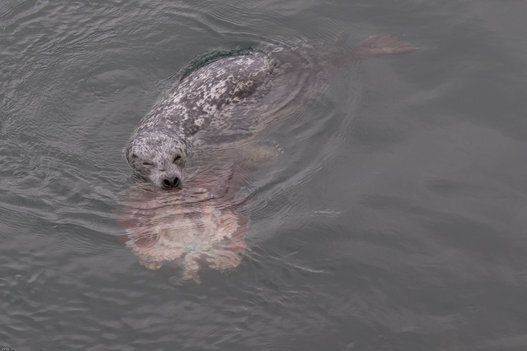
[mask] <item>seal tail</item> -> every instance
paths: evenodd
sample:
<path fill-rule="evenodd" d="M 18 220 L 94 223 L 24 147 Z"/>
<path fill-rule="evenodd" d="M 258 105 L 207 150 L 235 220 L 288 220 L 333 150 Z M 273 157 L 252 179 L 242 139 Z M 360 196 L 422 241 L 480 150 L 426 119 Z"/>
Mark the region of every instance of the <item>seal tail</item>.
<path fill-rule="evenodd" d="M 410 43 L 401 40 L 391 35 L 372 35 L 367 38 L 351 51 L 353 57 L 361 57 L 359 58 L 394 54 L 400 54 L 413 52 L 418 49 Z"/>
<path fill-rule="evenodd" d="M 418 50 L 415 46 L 410 43 L 401 40 L 391 35 L 374 35 L 370 36 L 364 40 L 357 46 L 351 49 L 347 48 L 346 43 L 348 38 L 346 34 L 340 33 L 335 42 L 335 50 L 329 52 L 327 56 L 327 61 L 338 67 L 350 64 L 365 58 L 374 57 L 385 55 L 409 53 Z"/>

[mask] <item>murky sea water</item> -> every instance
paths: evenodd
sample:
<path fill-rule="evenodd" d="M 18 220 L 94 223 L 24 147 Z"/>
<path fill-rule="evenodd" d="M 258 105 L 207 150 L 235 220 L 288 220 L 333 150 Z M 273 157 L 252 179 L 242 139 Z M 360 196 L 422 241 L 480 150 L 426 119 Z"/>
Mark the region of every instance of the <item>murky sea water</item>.
<path fill-rule="evenodd" d="M 527 117 L 527 72 L 526 1 L 513 1 L 300 1 L 29 1 L 3 0 L 0 11 L 0 346 L 20 350 L 527 350 Z M 416 53 L 367 60 L 342 68 L 304 109 L 265 134 L 265 138 L 279 145 L 283 153 L 272 163 L 251 176 L 244 189 L 250 194 L 245 211 L 250 220 L 246 253 L 237 269 L 224 273 L 204 270 L 200 283 L 181 281 L 173 268 L 145 269 L 121 239 L 124 232 L 117 220 L 121 196 L 134 183 L 121 151 L 135 126 L 190 61 L 203 53 L 242 47 L 319 45 L 330 48 L 345 32 L 350 47 L 372 34 L 393 34 L 420 47 Z"/>

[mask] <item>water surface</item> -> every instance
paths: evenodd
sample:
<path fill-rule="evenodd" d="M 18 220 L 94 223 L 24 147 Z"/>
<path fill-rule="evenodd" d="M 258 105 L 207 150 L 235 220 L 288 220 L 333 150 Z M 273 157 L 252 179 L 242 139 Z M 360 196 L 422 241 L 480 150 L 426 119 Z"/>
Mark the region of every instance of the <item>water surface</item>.
<path fill-rule="evenodd" d="M 527 118 L 527 70 L 526 3 L 520 0 L 436 1 L 271 1 L 5 1 L 0 8 L 0 345 L 20 350 L 433 350 L 523 350 L 527 348 L 527 242 L 525 238 L 527 199 Z M 119 238 L 124 233 L 116 218 L 121 195 L 134 182 L 121 152 L 132 130 L 187 63 L 205 52 L 242 47 L 270 45 L 298 46 L 313 43 L 333 44 L 345 32 L 350 47 L 372 34 L 394 34 L 420 47 L 417 53 L 360 62 L 341 70 L 305 109 L 264 135 L 283 148 L 283 155 L 246 181 L 250 230 L 246 239 L 249 251 L 238 268 L 228 273 L 204 272 L 201 284 L 182 283 L 169 267 L 154 271 L 145 269 Z"/>

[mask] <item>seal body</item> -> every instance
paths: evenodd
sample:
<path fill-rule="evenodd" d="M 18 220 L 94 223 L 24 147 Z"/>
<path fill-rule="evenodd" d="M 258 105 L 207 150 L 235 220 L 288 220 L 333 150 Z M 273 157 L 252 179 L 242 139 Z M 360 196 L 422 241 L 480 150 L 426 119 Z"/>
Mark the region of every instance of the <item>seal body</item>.
<path fill-rule="evenodd" d="M 250 96 L 269 81 L 273 71 L 273 64 L 271 59 L 268 55 L 261 53 L 254 53 L 241 56 L 228 58 L 214 62 L 198 70 L 184 79 L 170 96 L 155 107 L 144 120 L 138 129 L 138 133 L 154 130 L 164 130 L 169 133 L 182 136 L 187 139 L 191 137 L 201 130 L 208 127 L 213 120 L 220 118 L 226 107 L 235 103 L 239 103 Z"/>
<path fill-rule="evenodd" d="M 199 140 L 231 139 L 254 133 L 255 127 L 264 125 L 267 121 L 294 114 L 321 92 L 326 85 L 327 78 L 356 59 L 372 56 L 401 53 L 414 51 L 415 47 L 392 36 L 371 36 L 351 51 L 340 44 L 330 50 L 301 45 L 288 48 L 270 48 L 266 51 L 249 51 L 232 56 L 226 56 L 211 62 L 189 73 L 143 118 L 132 137 L 126 150 L 127 160 L 137 174 L 159 187 L 172 188 L 181 185 L 182 171 L 193 145 Z"/>
<path fill-rule="evenodd" d="M 243 55 L 224 58 L 213 62 L 191 73 L 185 78 L 143 118 L 129 143 L 126 153 L 127 161 L 139 175 L 160 187 L 170 188 L 181 184 L 182 171 L 196 135 L 201 131 L 208 129 L 220 130 L 228 123 L 235 105 L 245 104 L 258 93 L 262 94 L 267 89 L 276 71 L 277 63 L 268 54 L 261 52 L 251 52 Z"/>

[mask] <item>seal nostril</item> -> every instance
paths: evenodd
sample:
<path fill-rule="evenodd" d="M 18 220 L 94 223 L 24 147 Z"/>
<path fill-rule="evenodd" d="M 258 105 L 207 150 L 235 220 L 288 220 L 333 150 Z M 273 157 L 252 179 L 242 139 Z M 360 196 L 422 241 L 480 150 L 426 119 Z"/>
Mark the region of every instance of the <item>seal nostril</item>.
<path fill-rule="evenodd" d="M 171 180 L 165 179 L 164 178 L 163 183 L 162 181 L 164 187 L 171 187 L 174 185 L 169 181 Z"/>
<path fill-rule="evenodd" d="M 177 176 L 176 178 L 175 176 L 174 181 L 173 183 L 175 187 L 179 187 L 181 184 L 181 182 L 179 178 Z"/>

